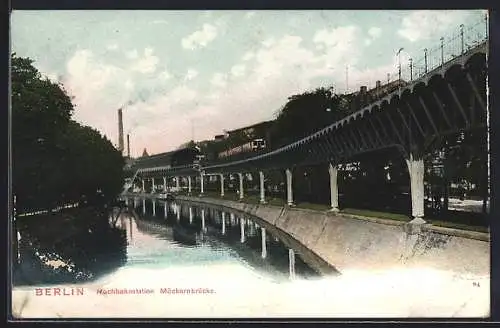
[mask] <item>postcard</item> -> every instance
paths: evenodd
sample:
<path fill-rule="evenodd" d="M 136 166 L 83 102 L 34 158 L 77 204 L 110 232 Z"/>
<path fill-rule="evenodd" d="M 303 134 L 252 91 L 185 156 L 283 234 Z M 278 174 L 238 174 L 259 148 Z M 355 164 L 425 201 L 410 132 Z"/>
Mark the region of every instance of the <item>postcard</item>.
<path fill-rule="evenodd" d="M 158 318 L 163 319 L 328 318 L 332 319 L 483 318 L 490 317 L 490 235 L 489 231 L 490 175 L 488 90 L 488 14 L 483 10 L 105 10 L 43 11 L 14 10 L 11 15 L 11 230 L 11 319 L 83 319 Z"/>

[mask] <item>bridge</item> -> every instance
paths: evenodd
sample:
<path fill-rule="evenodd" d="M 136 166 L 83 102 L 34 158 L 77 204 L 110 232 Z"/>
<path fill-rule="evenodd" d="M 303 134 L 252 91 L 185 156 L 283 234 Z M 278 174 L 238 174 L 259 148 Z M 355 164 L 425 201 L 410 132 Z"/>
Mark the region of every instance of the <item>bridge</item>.
<path fill-rule="evenodd" d="M 264 182 L 266 172 L 270 170 L 282 170 L 286 171 L 287 204 L 292 207 L 294 202 L 292 191 L 293 169 L 300 166 L 327 163 L 329 168 L 331 211 L 339 211 L 337 176 L 339 164 L 345 163 L 361 154 L 390 148 L 397 149 L 406 162 L 410 178 L 412 222 L 419 224 L 424 223 L 424 164 L 423 157 L 438 145 L 443 136 L 476 129 L 485 129 L 487 125 L 487 66 L 488 46 L 487 35 L 468 48 L 464 48 L 462 32 L 462 48 L 445 62 L 441 43 L 441 61 L 429 69 L 425 57 L 425 70 L 414 77 L 411 72 L 409 82 L 401 83 L 397 90 L 367 105 L 350 115 L 298 141 L 274 150 L 264 152 L 242 159 L 229 158 L 208 163 L 172 167 L 161 163 L 133 168 L 135 175 L 142 179 L 142 191 L 145 192 L 144 183 L 145 179 L 151 179 L 154 189 L 155 179 L 163 178 L 163 185 L 166 190 L 167 178 L 176 177 L 176 187 L 180 187 L 180 177 L 187 177 L 188 193 L 192 193 L 192 177 L 196 177 L 200 184 L 200 194 L 204 195 L 204 177 L 212 175 L 220 176 L 221 196 L 224 195 L 224 175 L 237 173 L 239 177 L 239 198 L 244 199 L 243 174 L 247 172 L 258 171 L 260 179 L 260 203 L 266 203 Z M 398 73 L 401 78 L 401 65 Z"/>

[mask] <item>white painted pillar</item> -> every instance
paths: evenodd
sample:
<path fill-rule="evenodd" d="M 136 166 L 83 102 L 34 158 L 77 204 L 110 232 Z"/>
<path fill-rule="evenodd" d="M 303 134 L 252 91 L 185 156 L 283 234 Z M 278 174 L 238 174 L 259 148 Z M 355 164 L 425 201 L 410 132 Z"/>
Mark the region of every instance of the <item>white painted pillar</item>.
<path fill-rule="evenodd" d="M 145 193 L 145 181 L 143 177 L 142 180 L 142 193 Z"/>
<path fill-rule="evenodd" d="M 224 175 L 222 174 L 219 175 L 220 179 L 221 192 L 220 194 L 222 198 L 224 195 Z"/>
<path fill-rule="evenodd" d="M 132 217 L 129 217 L 129 227 L 130 237 L 130 241 L 133 241 L 133 230 L 132 221 Z"/>
<path fill-rule="evenodd" d="M 207 230 L 205 222 L 205 217 L 203 209 L 202 211 L 201 219 L 202 221 L 202 232 L 204 232 L 204 234 Z"/>
<path fill-rule="evenodd" d="M 287 193 L 287 202 L 289 206 L 292 206 L 293 204 L 293 200 L 292 181 L 292 172 L 290 169 L 286 169 L 286 175 Z"/>
<path fill-rule="evenodd" d="M 188 195 L 191 195 L 192 189 L 192 185 L 191 176 L 188 176 Z"/>
<path fill-rule="evenodd" d="M 152 204 L 152 208 L 153 216 L 156 216 L 156 202 L 153 198 Z"/>
<path fill-rule="evenodd" d="M 179 192 L 180 189 L 180 177 L 176 177 L 176 187 Z"/>
<path fill-rule="evenodd" d="M 338 170 L 337 166 L 330 163 L 329 165 L 330 187 L 331 208 L 330 211 L 337 212 L 339 211 L 339 206 L 338 181 Z"/>
<path fill-rule="evenodd" d="M 260 202 L 261 204 L 265 204 L 265 193 L 264 178 L 264 174 L 261 170 L 259 173 L 260 177 Z"/>
<path fill-rule="evenodd" d="M 252 221 L 250 221 L 249 230 L 249 235 L 252 236 L 254 235 L 255 231 L 255 227 Z"/>
<path fill-rule="evenodd" d="M 267 253 L 266 236 L 266 231 L 264 227 L 262 227 L 261 230 L 262 248 L 261 256 L 262 258 L 266 258 L 267 257 Z"/>
<path fill-rule="evenodd" d="M 152 187 L 151 192 L 152 194 L 155 190 L 155 183 L 154 178 L 151 178 L 152 183 Z"/>
<path fill-rule="evenodd" d="M 239 181 L 239 198 L 240 200 L 244 198 L 244 192 L 243 179 L 243 175 L 242 173 L 238 173 Z"/>
<path fill-rule="evenodd" d="M 290 279 L 294 279 L 295 277 L 295 253 L 293 249 L 289 249 L 289 267 Z"/>
<path fill-rule="evenodd" d="M 166 192 L 167 190 L 167 178 L 165 177 L 163 177 L 163 191 Z"/>
<path fill-rule="evenodd" d="M 205 210 L 203 209 L 201 209 L 201 214 L 202 224 L 202 228 L 204 232 L 206 232 L 205 221 Z"/>
<path fill-rule="evenodd" d="M 146 214 L 146 209 L 145 198 L 143 198 L 143 203 L 142 201 L 143 205 L 142 203 L 143 210 L 143 214 Z"/>
<path fill-rule="evenodd" d="M 230 222 L 231 226 L 234 226 L 235 224 L 235 217 L 233 213 L 230 213 Z"/>
<path fill-rule="evenodd" d="M 176 207 L 177 221 L 180 221 L 180 215 L 181 215 L 180 211 L 180 207 L 178 204 Z"/>
<path fill-rule="evenodd" d="M 421 224 L 426 222 L 423 220 L 424 214 L 424 163 L 423 159 L 414 159 L 412 154 L 410 154 L 410 158 L 406 160 L 409 172 L 410 178 L 411 193 L 412 207 L 412 214 L 413 218 L 412 223 L 417 223 Z"/>
<path fill-rule="evenodd" d="M 241 235 L 240 242 L 243 243 L 245 242 L 245 219 L 241 218 L 240 219 L 240 229 Z"/>
<path fill-rule="evenodd" d="M 134 209 L 137 208 L 138 204 L 137 205 L 138 201 L 137 198 L 134 197 Z"/>
<path fill-rule="evenodd" d="M 222 235 L 225 235 L 226 231 L 226 225 L 225 214 L 223 211 L 221 216 L 222 218 Z"/>
<path fill-rule="evenodd" d="M 189 207 L 189 223 L 192 224 L 193 220 L 193 214 L 192 207 Z"/>
<path fill-rule="evenodd" d="M 201 197 L 204 193 L 204 174 L 200 174 L 200 195 Z"/>
<path fill-rule="evenodd" d="M 167 204 L 168 203 L 164 202 L 164 218 L 167 218 L 168 213 Z"/>

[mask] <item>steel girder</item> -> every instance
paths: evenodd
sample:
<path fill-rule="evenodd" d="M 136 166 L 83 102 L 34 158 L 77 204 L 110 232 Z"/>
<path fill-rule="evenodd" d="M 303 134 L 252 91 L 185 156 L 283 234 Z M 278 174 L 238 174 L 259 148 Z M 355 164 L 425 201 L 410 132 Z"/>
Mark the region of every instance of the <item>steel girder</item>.
<path fill-rule="evenodd" d="M 330 162 L 335 163 L 342 163 L 359 154 L 389 148 L 396 148 L 404 155 L 411 153 L 423 154 L 436 138 L 449 134 L 486 126 L 486 69 L 487 41 L 461 55 L 398 90 L 346 117 L 300 140 L 275 150 L 236 160 L 231 159 L 205 164 L 201 169 L 208 174 L 232 173 L 274 169 L 282 169 L 298 166 Z M 193 167 L 176 168 L 153 170 L 143 172 L 159 172 L 168 176 L 201 174 Z"/>

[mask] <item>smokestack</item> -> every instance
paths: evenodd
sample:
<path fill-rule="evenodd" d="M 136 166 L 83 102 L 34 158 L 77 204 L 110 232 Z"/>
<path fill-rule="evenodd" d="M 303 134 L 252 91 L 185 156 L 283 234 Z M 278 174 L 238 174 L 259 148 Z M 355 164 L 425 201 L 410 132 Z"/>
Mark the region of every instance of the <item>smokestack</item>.
<path fill-rule="evenodd" d="M 124 149 L 123 129 L 123 123 L 122 112 L 122 108 L 118 109 L 118 123 L 119 135 L 118 146 L 118 150 L 123 153 Z"/>
<path fill-rule="evenodd" d="M 127 135 L 127 157 L 131 158 L 130 157 L 130 140 L 129 136 L 130 137 L 128 133 Z"/>

